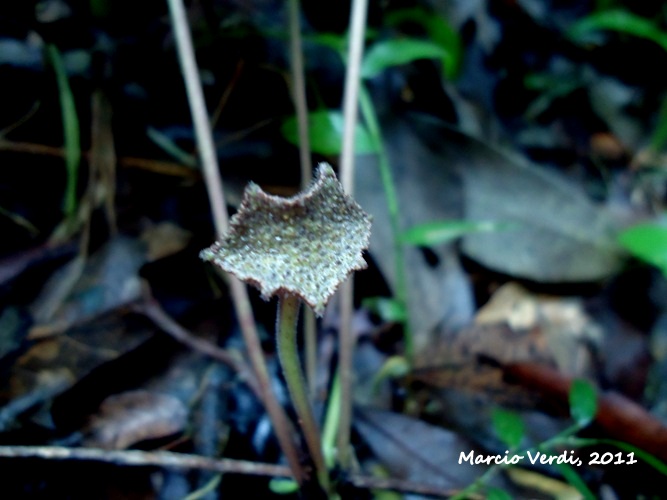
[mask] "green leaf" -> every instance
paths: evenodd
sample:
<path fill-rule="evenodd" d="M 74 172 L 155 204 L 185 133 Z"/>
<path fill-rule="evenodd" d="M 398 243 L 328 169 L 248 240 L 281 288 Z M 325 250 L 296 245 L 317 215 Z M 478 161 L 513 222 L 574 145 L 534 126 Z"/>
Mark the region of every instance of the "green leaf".
<path fill-rule="evenodd" d="M 341 153 L 344 122 L 342 113 L 330 110 L 320 110 L 309 113 L 308 119 L 310 144 L 313 152 L 324 155 L 336 155 Z M 376 152 L 375 144 L 368 132 L 362 125 L 358 124 L 355 131 L 355 148 L 357 153 L 362 154 Z M 291 144 L 299 145 L 297 118 L 293 115 L 282 124 L 281 131 L 284 136 Z"/>
<path fill-rule="evenodd" d="M 486 500 L 512 500 L 513 498 L 509 493 L 502 489 L 494 487 L 487 488 Z"/>
<path fill-rule="evenodd" d="M 431 41 L 442 48 L 448 56 L 443 58 L 443 68 L 444 76 L 450 78 L 454 78 L 459 72 L 461 65 L 463 48 L 461 40 L 456 30 L 449 25 L 444 18 L 434 13 L 425 10 L 421 8 L 409 8 L 396 11 L 388 15 L 387 22 L 389 25 L 396 26 L 406 22 L 420 24 L 423 28 Z"/>
<path fill-rule="evenodd" d="M 385 362 L 373 378 L 372 387 L 374 393 L 377 393 L 380 385 L 384 380 L 400 378 L 406 376 L 410 370 L 410 364 L 406 358 L 402 356 L 390 356 Z"/>
<path fill-rule="evenodd" d="M 569 30 L 569 36 L 575 40 L 581 42 L 585 40 L 590 33 L 603 30 L 617 32 L 631 35 L 652 41 L 667 51 L 667 34 L 650 21 L 642 17 L 621 9 L 616 9 L 597 12 L 583 18 L 575 23 Z"/>
<path fill-rule="evenodd" d="M 337 34 L 331 33 L 322 33 L 311 36 L 305 37 L 306 40 L 328 47 L 336 52 L 344 58 L 347 41 L 346 37 Z"/>
<path fill-rule="evenodd" d="M 406 231 L 400 236 L 400 240 L 404 243 L 421 246 L 430 246 L 451 241 L 455 239 L 470 233 L 484 232 L 505 230 L 516 226 L 514 224 L 485 221 L 474 222 L 472 221 L 453 221 L 442 221 L 426 223 L 414 226 Z"/>
<path fill-rule="evenodd" d="M 376 76 L 389 67 L 401 65 L 420 59 L 438 59 L 443 61 L 450 56 L 447 51 L 440 46 L 433 42 L 425 40 L 403 38 L 382 41 L 374 43 L 366 54 L 362 63 L 361 73 L 363 78 L 371 78 Z"/>
<path fill-rule="evenodd" d="M 525 430 L 523 421 L 516 413 L 498 408 L 493 411 L 492 420 L 494 430 L 499 439 L 511 449 L 513 449 L 519 446 L 523 438 Z"/>
<path fill-rule="evenodd" d="M 404 304 L 392 298 L 380 297 L 372 297 L 363 300 L 363 307 L 367 309 L 371 312 L 378 315 L 382 320 L 390 322 L 403 322 L 408 318 Z"/>
<path fill-rule="evenodd" d="M 274 493 L 282 495 L 286 495 L 291 494 L 297 492 L 299 488 L 298 484 L 295 480 L 291 479 L 281 478 L 272 478 L 269 484 L 269 489 Z"/>
<path fill-rule="evenodd" d="M 620 244 L 636 257 L 661 269 L 663 274 L 667 275 L 667 227 L 656 224 L 648 223 L 637 225 L 622 232 L 619 236 L 619 240 Z"/>
<path fill-rule="evenodd" d="M 572 417 L 579 426 L 583 427 L 589 424 L 595 417 L 597 410 L 597 395 L 596 390 L 592 384 L 584 380 L 578 379 L 573 381 L 569 393 L 569 397 L 570 413 Z"/>

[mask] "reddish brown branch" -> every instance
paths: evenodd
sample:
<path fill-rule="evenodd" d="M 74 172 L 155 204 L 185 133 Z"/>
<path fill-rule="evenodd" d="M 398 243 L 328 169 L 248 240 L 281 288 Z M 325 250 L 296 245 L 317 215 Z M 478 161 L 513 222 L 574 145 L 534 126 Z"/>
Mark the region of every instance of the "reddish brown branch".
<path fill-rule="evenodd" d="M 594 423 L 611 438 L 628 443 L 650 453 L 663 461 L 667 461 L 667 427 L 644 408 L 633 401 L 617 393 L 609 391 L 600 393 L 598 397 L 598 408 Z M 506 378 L 527 388 L 535 390 L 545 397 L 567 406 L 569 389 L 573 380 L 552 368 L 532 363 L 514 363 L 505 366 L 504 371 Z"/>

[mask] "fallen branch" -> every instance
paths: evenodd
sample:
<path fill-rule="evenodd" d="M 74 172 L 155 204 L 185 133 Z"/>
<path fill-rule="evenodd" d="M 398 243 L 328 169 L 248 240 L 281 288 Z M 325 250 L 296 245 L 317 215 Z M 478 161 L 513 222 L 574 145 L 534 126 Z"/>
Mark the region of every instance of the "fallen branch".
<path fill-rule="evenodd" d="M 57 446 L 0 446 L 0 458 L 26 458 L 52 460 L 90 461 L 101 462 L 121 466 L 160 467 L 172 469 L 196 469 L 228 474 L 241 474 L 257 476 L 291 478 L 290 468 L 281 465 L 230 459 L 218 459 L 195 455 L 165 451 L 109 450 L 94 448 L 72 448 Z M 382 478 L 359 475 L 352 475 L 347 478 L 348 482 L 358 488 L 390 490 L 406 493 L 419 494 L 439 498 L 447 498 L 454 495 L 456 491 L 441 489 L 430 485 L 393 478 Z"/>
<path fill-rule="evenodd" d="M 113 450 L 108 450 L 93 448 L 72 448 L 56 446 L 0 446 L 0 457 L 9 458 L 37 458 L 53 460 L 65 460 L 94 461 L 129 466 L 155 466 L 176 469 L 195 469 L 226 473 L 245 474 L 250 475 L 276 477 L 292 477 L 289 468 L 281 465 L 253 462 L 231 459 L 214 459 L 208 457 L 163 451 Z"/>

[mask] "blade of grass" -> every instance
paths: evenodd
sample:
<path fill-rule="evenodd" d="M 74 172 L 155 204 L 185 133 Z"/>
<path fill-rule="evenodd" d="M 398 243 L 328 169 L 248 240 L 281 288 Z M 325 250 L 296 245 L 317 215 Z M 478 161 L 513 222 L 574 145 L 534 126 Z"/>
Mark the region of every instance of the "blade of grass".
<path fill-rule="evenodd" d="M 402 243 L 420 246 L 430 246 L 448 242 L 469 234 L 482 232 L 501 231 L 515 228 L 518 225 L 503 222 L 487 221 L 448 220 L 446 221 L 438 221 L 421 224 L 412 227 L 402 233 L 399 237 Z"/>
<path fill-rule="evenodd" d="M 16 213 L 10 211 L 0 206 L 0 215 L 9 218 L 14 223 L 25 229 L 29 232 L 31 236 L 35 236 L 39 233 L 39 229 L 35 226 L 28 220 L 22 216 Z"/>
<path fill-rule="evenodd" d="M 667 34 L 652 22 L 645 18 L 622 9 L 612 9 L 593 13 L 577 21 L 569 30 L 569 35 L 576 40 L 584 39 L 589 33 L 597 31 L 611 31 L 631 35 L 651 41 L 659 45 L 662 49 L 667 51 Z"/>
<path fill-rule="evenodd" d="M 148 127 L 146 133 L 149 139 L 171 157 L 178 162 L 193 168 L 197 167 L 197 161 L 195 156 L 185 151 L 181 148 L 172 140 L 167 135 L 152 127 Z"/>
<path fill-rule="evenodd" d="M 409 329 L 410 322 L 409 317 L 409 311 L 407 307 L 407 281 L 404 260 L 404 248 L 400 237 L 401 233 L 399 219 L 400 215 L 399 210 L 398 196 L 387 154 L 382 141 L 382 135 L 377 115 L 370 95 L 365 87 L 361 87 L 360 98 L 361 111 L 370 134 L 374 139 L 378 153 L 379 168 L 386 199 L 393 239 L 394 261 L 396 281 L 394 293 L 397 302 L 403 306 L 406 313 L 406 320 L 404 324 L 405 355 L 410 363 L 413 359 L 413 346 L 411 333 Z"/>
<path fill-rule="evenodd" d="M 68 217 L 75 213 L 77 206 L 77 200 L 76 193 L 81 156 L 80 139 L 80 128 L 73 94 L 67 76 L 61 54 L 55 46 L 50 44 L 47 48 L 48 59 L 54 70 L 59 93 L 64 139 L 67 178 L 63 204 L 64 213 Z"/>

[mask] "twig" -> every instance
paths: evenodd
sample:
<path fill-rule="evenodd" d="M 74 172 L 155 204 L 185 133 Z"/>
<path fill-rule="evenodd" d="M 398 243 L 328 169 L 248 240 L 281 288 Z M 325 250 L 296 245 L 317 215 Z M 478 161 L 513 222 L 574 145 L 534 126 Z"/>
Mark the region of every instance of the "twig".
<path fill-rule="evenodd" d="M 149 170 L 162 174 L 184 177 L 199 177 L 200 173 L 196 170 L 179 163 L 144 158 L 128 157 L 120 157 L 118 160 L 119 165 L 123 167 L 138 168 Z M 26 142 L 12 141 L 0 138 L 0 151 L 6 151 L 63 158 L 65 154 L 64 148 Z M 91 152 L 83 152 L 82 156 L 90 161 Z"/>
<path fill-rule="evenodd" d="M 280 465 L 231 459 L 217 459 L 196 455 L 163 451 L 117 450 L 107 450 L 95 448 L 72 448 L 56 446 L 0 446 L 0 458 L 10 458 L 17 459 L 24 458 L 54 460 L 89 461 L 108 463 L 120 466 L 161 467 L 172 469 L 196 469 L 228 474 L 239 474 L 270 477 L 291 477 L 290 468 Z M 440 498 L 448 498 L 457 492 L 450 490 L 443 490 L 436 487 L 394 478 L 381 478 L 359 475 L 350 475 L 347 480 L 354 486 L 365 489 L 380 489 L 425 495 Z"/>
<path fill-rule="evenodd" d="M 236 85 L 241 75 L 244 65 L 244 61 L 240 59 L 237 64 L 233 75 L 230 81 L 226 87 L 212 115 L 211 122 L 214 126 L 219 120 L 223 110 L 227 104 L 234 88 Z"/>
<path fill-rule="evenodd" d="M 73 448 L 54 446 L 0 446 L 0 457 L 9 458 L 38 458 L 54 460 L 67 460 L 94 461 L 131 466 L 156 466 L 175 469 L 195 469 L 229 473 L 276 477 L 287 477 L 291 475 L 289 468 L 279 465 L 230 459 L 215 459 L 201 456 L 163 451 L 115 450 L 108 450 L 93 448 Z"/>
<path fill-rule="evenodd" d="M 224 234 L 228 227 L 228 217 L 212 134 L 201 85 L 195 60 L 195 56 L 185 11 L 182 0 L 167 0 L 175 33 L 178 53 L 192 115 L 203 170 L 216 229 L 219 235 Z M 231 295 L 243 335 L 262 395 L 262 400 L 272 421 L 276 435 L 296 480 L 301 483 L 305 477 L 305 473 L 300 464 L 287 417 L 272 391 L 269 376 L 252 312 L 246 287 L 234 277 L 230 276 Z"/>
<path fill-rule="evenodd" d="M 261 399 L 261 392 L 254 375 L 242 361 L 226 350 L 208 341 L 194 335 L 171 318 L 160 306 L 154 299 L 149 298 L 137 307 L 138 311 L 142 313 L 150 319 L 160 328 L 174 339 L 195 351 L 210 357 L 229 366 L 238 374 L 239 378 L 251 388 L 257 397 Z"/>
<path fill-rule="evenodd" d="M 361 62 L 363 54 L 367 7 L 367 0 L 354 0 L 350 20 L 350 36 L 348 52 L 344 99 L 344 128 L 340 172 L 341 182 L 348 195 L 353 195 L 354 181 L 355 130 L 357 121 Z M 341 289 L 341 325 L 339 333 L 339 366 L 341 395 L 340 416 L 337 445 L 339 462 L 345 467 L 349 464 L 350 454 L 349 448 L 352 407 L 352 359 L 354 347 L 354 341 L 351 330 L 353 306 L 353 281 L 351 276 Z"/>

